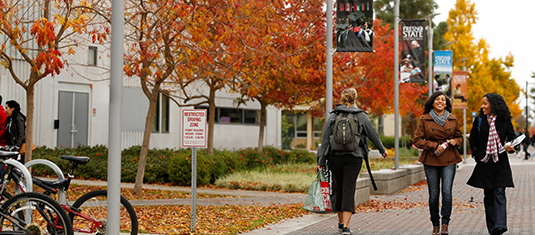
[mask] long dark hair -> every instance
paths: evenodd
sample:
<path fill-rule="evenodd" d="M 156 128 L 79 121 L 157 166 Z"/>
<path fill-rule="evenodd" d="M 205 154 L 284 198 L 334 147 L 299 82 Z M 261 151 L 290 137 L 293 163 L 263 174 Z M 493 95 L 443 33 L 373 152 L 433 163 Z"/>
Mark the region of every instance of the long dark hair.
<path fill-rule="evenodd" d="M 26 117 L 21 113 L 21 109 L 19 103 L 14 100 L 10 100 L 6 102 L 6 106 L 7 104 L 9 107 L 14 109 L 13 112 L 12 117 L 16 116 L 17 115 L 23 115 L 21 116 Z"/>
<path fill-rule="evenodd" d="M 487 93 L 482 97 L 486 97 L 490 104 L 491 108 L 491 113 L 497 116 L 498 119 L 507 120 L 511 120 L 511 116 L 510 111 L 507 104 L 502 96 L 498 94 L 494 93 Z M 480 108 L 479 114 L 480 116 L 484 116 L 482 108 L 481 110 Z"/>
<path fill-rule="evenodd" d="M 452 105 L 450 100 L 443 92 L 439 91 L 435 92 L 425 101 L 424 108 L 423 114 L 427 114 L 433 109 L 433 105 L 435 100 L 438 96 L 443 95 L 446 97 L 446 105 L 445 110 L 446 110 L 451 113 L 452 111 Z"/>

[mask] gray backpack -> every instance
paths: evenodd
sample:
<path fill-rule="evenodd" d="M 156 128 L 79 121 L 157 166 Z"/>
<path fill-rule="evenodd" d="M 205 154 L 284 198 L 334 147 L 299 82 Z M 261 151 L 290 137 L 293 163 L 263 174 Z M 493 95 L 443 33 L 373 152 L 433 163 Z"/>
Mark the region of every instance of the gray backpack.
<path fill-rule="evenodd" d="M 332 150 L 335 151 L 350 152 L 354 151 L 357 146 L 357 135 L 359 134 L 359 130 L 358 118 L 356 117 L 356 113 L 343 112 L 339 112 L 336 117 L 332 126 Z"/>

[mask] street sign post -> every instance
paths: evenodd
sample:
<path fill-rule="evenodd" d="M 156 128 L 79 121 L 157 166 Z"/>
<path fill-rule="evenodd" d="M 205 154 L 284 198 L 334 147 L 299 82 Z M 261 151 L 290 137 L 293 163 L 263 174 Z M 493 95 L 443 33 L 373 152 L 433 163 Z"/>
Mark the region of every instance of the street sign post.
<path fill-rule="evenodd" d="M 187 109 L 182 111 L 182 147 L 192 147 L 192 184 L 192 195 L 191 218 L 190 229 L 191 233 L 196 233 L 196 195 L 197 153 L 197 147 L 206 147 L 206 110 L 191 109 Z"/>

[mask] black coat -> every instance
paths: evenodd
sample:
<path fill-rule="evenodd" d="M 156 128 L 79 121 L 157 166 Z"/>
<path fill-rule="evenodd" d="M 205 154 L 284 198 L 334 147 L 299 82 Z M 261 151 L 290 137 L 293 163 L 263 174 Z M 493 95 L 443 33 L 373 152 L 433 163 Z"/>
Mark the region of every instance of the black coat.
<path fill-rule="evenodd" d="M 16 145 L 17 147 L 21 147 L 24 142 L 25 144 L 25 136 L 26 124 L 25 126 L 26 117 L 23 115 L 19 113 L 15 114 L 11 115 L 13 116 L 7 118 L 6 122 L 6 126 L 10 125 L 9 129 L 7 130 L 6 137 L 6 145 Z"/>
<path fill-rule="evenodd" d="M 489 133 L 489 124 L 486 115 L 483 115 L 479 129 L 477 117 L 474 121 L 471 131 L 469 141 L 472 154 L 476 161 L 476 165 L 470 178 L 467 183 L 467 184 L 477 188 L 490 189 L 495 189 L 501 187 L 514 187 L 511 169 L 507 153 L 505 152 L 499 155 L 499 160 L 495 163 L 492 158 L 485 163 L 480 161 L 486 156 L 486 149 Z M 515 137 L 513 125 L 510 120 L 502 120 L 498 117 L 495 122 L 496 130 L 502 144 L 503 145 L 507 142 L 513 141 Z"/>

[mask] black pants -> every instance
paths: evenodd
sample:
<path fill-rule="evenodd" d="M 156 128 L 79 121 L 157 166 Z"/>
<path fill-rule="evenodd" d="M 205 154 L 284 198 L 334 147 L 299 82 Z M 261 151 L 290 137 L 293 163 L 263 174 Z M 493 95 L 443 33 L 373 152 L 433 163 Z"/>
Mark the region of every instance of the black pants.
<path fill-rule="evenodd" d="M 522 144 L 523 146 L 523 150 L 525 154 L 525 158 L 526 160 L 529 159 L 530 155 L 530 153 L 528 151 L 529 144 Z"/>
<path fill-rule="evenodd" d="M 490 189 L 484 189 L 484 202 L 486 219 L 487 227 L 490 234 L 493 231 L 498 228 L 503 228 L 507 232 L 507 216 L 506 211 L 507 201 L 506 197 L 505 188 L 501 187 L 502 188 Z"/>
<path fill-rule="evenodd" d="M 331 160 L 332 164 L 330 168 L 332 172 L 334 181 L 334 187 L 336 190 L 335 196 L 334 211 L 339 212 L 346 211 L 355 212 L 355 198 L 356 182 L 360 171 L 362 166 L 363 158 L 356 157 L 350 154 L 345 155 L 337 156 L 332 156 L 330 160 Z"/>

